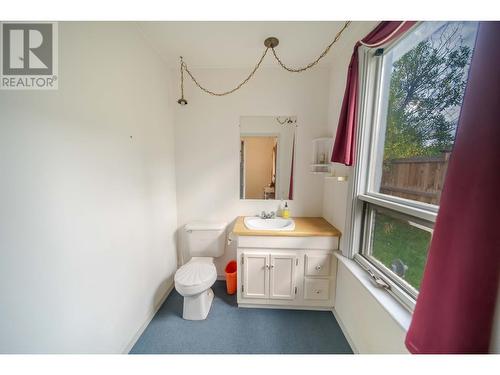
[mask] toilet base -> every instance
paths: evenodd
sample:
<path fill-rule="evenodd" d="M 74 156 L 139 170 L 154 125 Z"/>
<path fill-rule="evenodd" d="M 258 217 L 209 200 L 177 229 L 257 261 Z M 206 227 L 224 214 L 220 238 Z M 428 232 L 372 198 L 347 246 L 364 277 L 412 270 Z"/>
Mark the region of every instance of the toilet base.
<path fill-rule="evenodd" d="M 214 294 L 211 288 L 210 288 L 205 291 L 197 295 L 191 296 L 185 296 L 183 306 L 183 319 L 188 320 L 205 320 L 210 310 L 211 306 L 214 296 Z"/>

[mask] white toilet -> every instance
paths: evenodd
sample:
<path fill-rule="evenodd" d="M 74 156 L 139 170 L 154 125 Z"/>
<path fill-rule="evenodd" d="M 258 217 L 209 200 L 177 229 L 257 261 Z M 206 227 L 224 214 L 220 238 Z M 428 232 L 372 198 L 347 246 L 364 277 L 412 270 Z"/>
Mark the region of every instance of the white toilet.
<path fill-rule="evenodd" d="M 176 271 L 174 279 L 177 292 L 184 297 L 183 310 L 183 318 L 187 320 L 202 320 L 206 318 L 210 309 L 214 295 L 211 287 L 217 279 L 217 274 L 215 266 L 213 262 L 215 257 L 219 257 L 224 254 L 225 244 L 225 233 L 226 223 L 202 222 L 193 222 L 184 227 L 187 249 L 190 260 Z"/>

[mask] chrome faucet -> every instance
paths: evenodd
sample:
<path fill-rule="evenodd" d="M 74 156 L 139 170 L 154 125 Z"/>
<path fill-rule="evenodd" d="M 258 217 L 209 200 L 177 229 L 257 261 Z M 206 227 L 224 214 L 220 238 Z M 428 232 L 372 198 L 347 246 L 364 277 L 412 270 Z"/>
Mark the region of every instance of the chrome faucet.
<path fill-rule="evenodd" d="M 259 217 L 263 219 L 271 219 L 275 218 L 276 213 L 273 211 L 272 211 L 268 213 L 267 213 L 264 211 L 262 211 Z"/>

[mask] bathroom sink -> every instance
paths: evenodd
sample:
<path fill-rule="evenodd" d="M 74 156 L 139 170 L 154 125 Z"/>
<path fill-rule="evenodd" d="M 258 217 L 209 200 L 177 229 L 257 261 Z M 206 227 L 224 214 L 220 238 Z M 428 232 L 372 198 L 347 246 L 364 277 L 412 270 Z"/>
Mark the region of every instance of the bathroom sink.
<path fill-rule="evenodd" d="M 249 229 L 254 230 L 259 230 L 282 231 L 291 231 L 295 229 L 295 223 L 293 219 L 275 218 L 268 219 L 264 219 L 259 217 L 245 217 L 244 222 L 245 226 Z"/>

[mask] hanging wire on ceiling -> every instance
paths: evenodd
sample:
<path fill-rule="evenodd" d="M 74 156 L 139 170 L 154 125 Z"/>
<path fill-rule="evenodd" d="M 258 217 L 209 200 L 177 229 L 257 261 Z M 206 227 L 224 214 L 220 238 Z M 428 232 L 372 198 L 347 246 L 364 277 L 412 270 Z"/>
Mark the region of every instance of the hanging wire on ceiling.
<path fill-rule="evenodd" d="M 283 63 L 276 53 L 275 48 L 279 43 L 278 39 L 273 37 L 267 38 L 264 43 L 266 48 L 254 68 L 246 78 L 234 88 L 223 92 L 216 92 L 206 88 L 198 81 L 188 67 L 181 55 L 180 60 L 180 71 L 181 75 L 180 79 L 181 97 L 177 102 L 181 105 L 185 105 L 188 103 L 184 96 L 184 73 L 185 71 L 197 87 L 206 93 L 213 96 L 224 96 L 235 92 L 245 85 L 255 74 L 260 67 L 270 48 L 271 49 L 274 57 L 282 68 L 290 72 L 299 73 L 307 70 L 315 66 L 329 52 L 331 48 L 340 38 L 345 29 L 350 25 L 351 21 L 346 21 L 343 26 L 336 35 L 333 40 L 318 57 L 312 62 L 301 68 L 292 68 Z"/>
<path fill-rule="evenodd" d="M 350 25 L 351 21 L 346 21 L 344 25 L 341 29 L 336 35 L 334 39 L 325 49 L 318 57 L 317 59 L 303 67 L 297 68 L 293 68 L 286 65 L 281 60 L 278 56 L 274 47 L 271 48 L 273 53 L 273 55 L 282 68 L 290 72 L 299 73 L 307 70 L 313 67 L 318 64 L 321 59 L 327 55 L 331 48 L 339 39 L 342 34 L 346 28 Z"/>
<path fill-rule="evenodd" d="M 224 92 L 214 92 L 206 88 L 200 84 L 189 69 L 186 63 L 181 62 L 181 69 L 185 70 L 186 72 L 196 85 L 203 91 L 211 95 L 216 96 L 224 96 L 233 93 L 239 89 L 250 80 L 259 68 L 267 53 L 270 48 L 266 48 L 264 52 L 252 71 L 250 73 L 242 82 L 232 89 Z"/>

